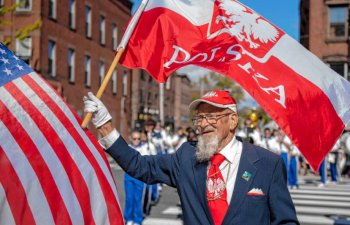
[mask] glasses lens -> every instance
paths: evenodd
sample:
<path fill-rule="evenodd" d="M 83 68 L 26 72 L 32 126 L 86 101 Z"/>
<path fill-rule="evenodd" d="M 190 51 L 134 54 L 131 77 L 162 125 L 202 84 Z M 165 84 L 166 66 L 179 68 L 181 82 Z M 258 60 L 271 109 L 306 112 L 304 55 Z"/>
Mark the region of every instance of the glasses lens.
<path fill-rule="evenodd" d="M 140 138 L 138 137 L 135 137 L 131 139 L 135 140 L 140 140 Z"/>

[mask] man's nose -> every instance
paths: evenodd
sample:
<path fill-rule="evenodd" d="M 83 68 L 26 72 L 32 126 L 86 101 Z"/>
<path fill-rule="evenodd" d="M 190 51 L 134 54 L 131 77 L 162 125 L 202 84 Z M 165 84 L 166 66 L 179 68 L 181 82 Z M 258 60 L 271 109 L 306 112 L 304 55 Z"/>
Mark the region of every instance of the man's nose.
<path fill-rule="evenodd" d="M 208 118 L 204 118 L 199 122 L 198 122 L 197 126 L 201 128 L 204 128 L 208 126 L 209 125 L 210 125 L 207 119 Z"/>

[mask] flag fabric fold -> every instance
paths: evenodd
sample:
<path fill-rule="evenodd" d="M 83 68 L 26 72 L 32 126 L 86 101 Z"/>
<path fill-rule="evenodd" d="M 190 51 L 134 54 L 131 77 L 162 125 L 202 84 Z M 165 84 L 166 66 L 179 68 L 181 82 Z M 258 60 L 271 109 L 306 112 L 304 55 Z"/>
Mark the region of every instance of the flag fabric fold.
<path fill-rule="evenodd" d="M 124 224 L 118 201 L 117 190 L 104 152 L 90 132 L 81 128 L 79 117 L 47 83 L 27 65 L 17 57 L 2 44 L 0 45 L 0 171 L 0 224 L 111 224 L 120 225 Z"/>
<path fill-rule="evenodd" d="M 350 83 L 337 74 L 311 53 L 277 27 L 272 24 L 251 9 L 234 0 L 166 0 L 162 1 L 150 0 L 138 22 L 121 59 L 121 64 L 130 68 L 142 68 L 149 72 L 157 81 L 164 82 L 176 70 L 187 65 L 194 65 L 206 68 L 230 77 L 240 84 L 265 110 L 287 134 L 316 171 L 325 156 L 329 152 L 346 125 L 350 122 Z"/>

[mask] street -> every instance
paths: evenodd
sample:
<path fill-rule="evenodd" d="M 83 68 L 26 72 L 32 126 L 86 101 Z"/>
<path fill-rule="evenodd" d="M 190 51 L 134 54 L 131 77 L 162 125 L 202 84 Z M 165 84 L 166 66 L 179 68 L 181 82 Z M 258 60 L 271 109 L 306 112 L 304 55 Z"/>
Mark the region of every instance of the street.
<path fill-rule="evenodd" d="M 299 178 L 299 189 L 294 189 L 290 190 L 296 209 L 298 218 L 301 224 L 302 225 L 330 225 L 341 224 L 343 225 L 350 224 L 350 179 L 345 179 L 337 184 L 328 184 L 324 187 L 320 188 L 318 187 L 319 181 L 319 177 L 312 175 L 307 176 L 303 176 Z M 179 199 L 176 190 L 170 187 L 164 186 L 162 191 L 160 200 L 158 204 L 152 208 L 151 215 L 144 220 L 143 225 L 182 225 L 181 214 L 181 209 L 179 206 Z M 118 193 L 122 210 L 124 206 L 124 186 L 123 181 L 124 173 L 118 165 L 109 157 L 108 157 L 113 173 L 117 183 Z"/>

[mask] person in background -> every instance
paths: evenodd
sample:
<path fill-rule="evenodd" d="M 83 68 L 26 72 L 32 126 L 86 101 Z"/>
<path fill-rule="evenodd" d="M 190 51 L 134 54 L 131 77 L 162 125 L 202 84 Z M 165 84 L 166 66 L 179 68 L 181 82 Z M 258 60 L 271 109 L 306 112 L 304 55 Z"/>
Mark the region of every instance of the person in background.
<path fill-rule="evenodd" d="M 158 203 L 159 199 L 158 188 L 158 184 L 146 184 L 144 197 L 143 204 L 143 212 L 145 216 L 151 215 L 150 214 L 152 206 L 156 205 Z M 143 130 L 141 133 L 141 140 L 142 146 L 149 155 L 157 155 L 157 151 L 155 146 L 154 145 L 151 140 L 148 139 L 147 131 Z"/>
<path fill-rule="evenodd" d="M 320 188 L 321 188 L 325 187 L 326 183 L 327 176 L 326 167 L 326 160 L 324 159 L 320 165 L 318 173 L 319 173 L 321 179 L 321 183 L 317 186 Z"/>
<path fill-rule="evenodd" d="M 337 181 L 338 172 L 337 168 L 338 158 L 338 151 L 341 150 L 341 146 L 339 138 L 337 141 L 330 152 L 328 153 L 329 171 L 330 169 L 331 181 L 332 183 L 336 183 Z"/>
<path fill-rule="evenodd" d="M 166 136 L 164 140 L 165 145 L 167 154 L 171 154 L 175 153 L 176 148 L 178 143 L 179 143 L 180 139 L 179 135 L 175 132 L 173 124 L 168 124 L 170 125 L 166 126 Z"/>
<path fill-rule="evenodd" d="M 276 140 L 278 144 L 278 150 L 279 154 L 283 160 L 284 163 L 288 174 L 289 164 L 288 155 L 289 157 L 289 152 L 291 151 L 292 143 L 290 139 L 286 136 L 282 129 L 279 129 L 277 134 L 277 138 Z"/>
<path fill-rule="evenodd" d="M 288 177 L 288 184 L 291 189 L 297 188 L 296 189 L 300 188 L 299 187 L 298 180 L 298 163 L 299 151 L 295 145 L 293 145 L 291 146 L 291 150 L 289 153 L 289 167 L 288 171 L 289 173 L 287 177 Z"/>
<path fill-rule="evenodd" d="M 155 126 L 151 131 L 151 137 L 152 142 L 155 146 L 157 151 L 157 154 L 162 155 L 160 154 L 165 154 L 165 146 L 164 141 L 166 136 L 165 132 L 162 127 L 160 122 L 156 122 L 155 125 Z"/>
<path fill-rule="evenodd" d="M 272 136 L 272 132 L 271 132 L 270 128 L 266 127 L 265 129 L 264 127 L 264 134 L 262 138 L 258 144 L 260 146 L 277 154 L 278 150 L 278 143 L 276 142 L 276 138 Z"/>
<path fill-rule="evenodd" d="M 142 224 L 143 218 L 143 212 L 142 203 L 144 188 L 145 184 L 141 181 L 132 177 L 129 174 L 125 173 L 124 177 L 125 199 L 124 217 L 127 225 L 138 225 Z M 133 131 L 130 136 L 131 142 L 130 147 L 138 152 L 142 155 L 149 155 L 145 148 L 142 147 L 141 140 L 141 135 L 139 131 Z"/>

